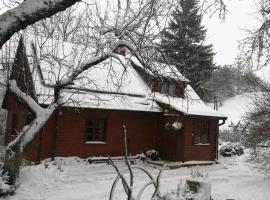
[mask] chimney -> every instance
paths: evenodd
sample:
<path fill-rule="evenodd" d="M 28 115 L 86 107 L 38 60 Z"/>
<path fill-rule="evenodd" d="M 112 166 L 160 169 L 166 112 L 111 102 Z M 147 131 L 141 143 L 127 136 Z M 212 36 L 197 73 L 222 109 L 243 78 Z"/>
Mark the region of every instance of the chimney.
<path fill-rule="evenodd" d="M 115 53 L 120 55 L 125 56 L 126 54 L 126 50 L 124 46 L 120 46 L 116 48 Z"/>

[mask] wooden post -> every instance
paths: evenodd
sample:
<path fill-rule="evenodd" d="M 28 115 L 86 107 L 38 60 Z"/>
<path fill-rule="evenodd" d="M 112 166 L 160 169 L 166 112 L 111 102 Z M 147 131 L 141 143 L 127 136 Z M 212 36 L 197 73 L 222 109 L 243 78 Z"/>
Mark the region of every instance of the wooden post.
<path fill-rule="evenodd" d="M 124 131 L 124 146 L 125 150 L 124 148 L 125 154 L 126 158 L 128 156 L 128 152 L 127 141 L 127 131 L 125 125 L 123 125 Z"/>

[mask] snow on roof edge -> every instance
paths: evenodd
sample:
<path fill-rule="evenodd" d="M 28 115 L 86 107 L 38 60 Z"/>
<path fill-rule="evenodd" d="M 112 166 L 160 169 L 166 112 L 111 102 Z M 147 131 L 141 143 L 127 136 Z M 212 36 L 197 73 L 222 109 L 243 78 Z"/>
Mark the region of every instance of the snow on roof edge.
<path fill-rule="evenodd" d="M 210 117 L 223 118 L 223 119 L 227 118 L 227 116 L 206 106 L 196 93 L 189 84 L 186 90 L 186 96 L 185 98 L 177 97 L 173 97 L 163 94 L 156 92 L 149 98 L 151 98 L 156 101 L 170 106 L 173 109 L 177 111 L 181 112 L 186 115 L 193 116 L 206 116 Z"/>

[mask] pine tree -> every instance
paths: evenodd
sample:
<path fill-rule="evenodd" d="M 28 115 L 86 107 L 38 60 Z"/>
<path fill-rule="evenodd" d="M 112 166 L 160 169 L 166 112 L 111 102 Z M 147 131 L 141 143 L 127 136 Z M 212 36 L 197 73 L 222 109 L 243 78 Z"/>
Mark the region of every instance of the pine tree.
<path fill-rule="evenodd" d="M 214 54 L 213 52 L 212 45 L 208 45 L 204 44 L 206 35 L 206 29 L 201 23 L 202 19 L 202 15 L 200 13 L 198 4 L 198 0 L 179 0 L 179 5 L 176 9 L 172 14 L 172 19 L 169 24 L 168 28 L 162 32 L 163 40 L 162 38 L 161 46 L 165 53 L 165 56 L 164 60 L 169 64 L 177 65 L 176 66 L 180 72 L 190 80 L 192 86 L 202 99 L 203 98 L 208 89 L 204 87 L 205 82 L 210 78 L 215 66 L 213 62 L 213 58 Z"/>

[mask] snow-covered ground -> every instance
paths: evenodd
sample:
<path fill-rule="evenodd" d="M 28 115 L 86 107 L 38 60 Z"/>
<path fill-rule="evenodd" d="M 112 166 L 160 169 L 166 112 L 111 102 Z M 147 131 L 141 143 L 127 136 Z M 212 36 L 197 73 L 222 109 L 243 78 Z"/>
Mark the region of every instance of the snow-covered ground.
<path fill-rule="evenodd" d="M 22 169 L 19 181 L 21 183 L 15 195 L 3 199 L 8 200 L 84 200 L 88 199 L 99 200 L 108 200 L 111 186 L 116 176 L 116 174 L 112 166 L 105 164 L 88 164 L 87 162 L 77 158 L 65 158 L 65 159 L 38 165 L 25 167 Z M 270 199 L 270 178 L 265 176 L 262 172 L 258 171 L 255 165 L 247 162 L 244 155 L 240 157 L 221 159 L 221 164 L 217 164 L 209 166 L 199 166 L 196 170 L 207 172 L 208 178 L 211 182 L 212 186 L 212 195 L 214 200 L 236 199 L 239 200 L 265 200 Z M 186 178 L 190 178 L 193 168 L 182 168 L 171 170 L 165 170 L 162 175 L 161 180 L 161 193 L 169 192 L 176 189 L 179 181 Z M 142 174 L 135 171 L 135 191 L 146 182 L 146 177 Z M 116 191 L 116 199 L 122 200 L 124 199 L 122 187 L 118 187 Z M 149 200 L 149 196 L 154 189 L 149 187 L 142 199 Z M 158 170 L 148 166 L 145 167 L 156 177 Z M 120 163 L 116 163 L 122 168 L 125 167 Z"/>

